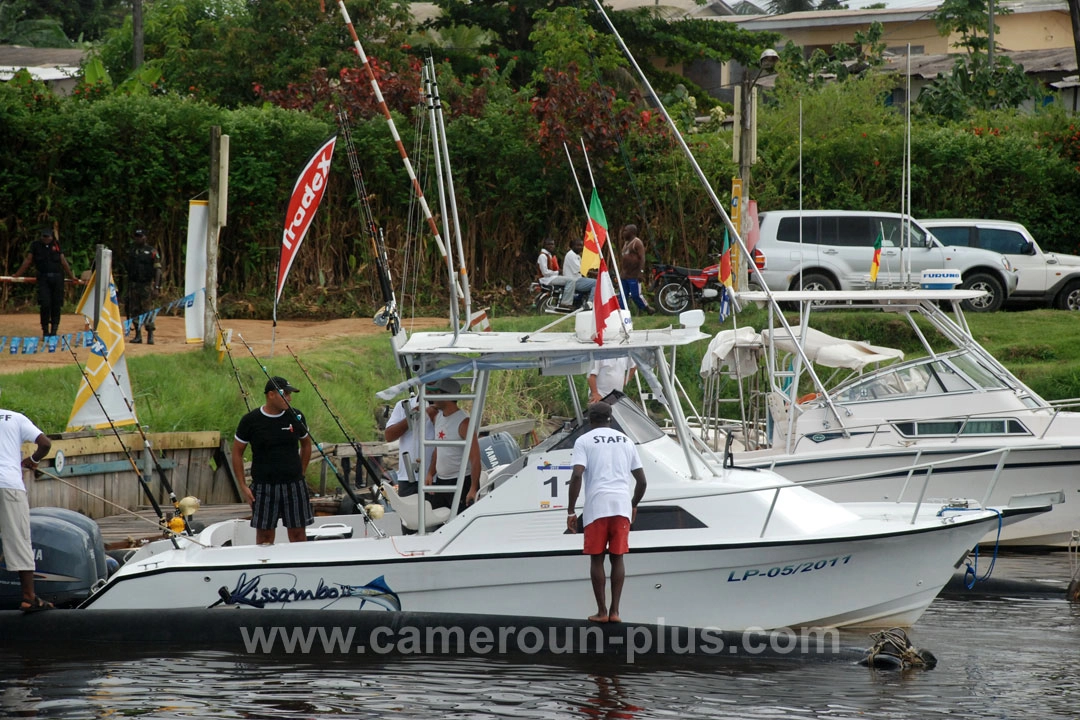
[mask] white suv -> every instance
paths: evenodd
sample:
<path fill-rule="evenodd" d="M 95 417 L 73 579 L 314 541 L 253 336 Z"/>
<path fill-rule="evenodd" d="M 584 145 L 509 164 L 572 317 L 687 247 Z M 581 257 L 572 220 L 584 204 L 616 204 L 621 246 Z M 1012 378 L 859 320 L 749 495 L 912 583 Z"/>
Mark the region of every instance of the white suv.
<path fill-rule="evenodd" d="M 969 246 L 997 252 L 1007 256 L 1019 273 L 1019 281 L 1016 291 L 1009 296 L 1009 301 L 1027 301 L 1068 310 L 1080 310 L 1080 256 L 1052 253 L 1044 253 L 1023 224 L 1007 221 L 964 219 L 935 219 L 921 222 L 944 244 L 952 246 Z"/>
<path fill-rule="evenodd" d="M 899 214 L 867 211 L 806 210 L 802 211 L 771 211 L 760 214 L 760 239 L 753 252 L 753 258 L 770 290 L 844 290 L 899 287 L 917 283 L 922 270 L 949 269 L 961 271 L 961 288 L 984 290 L 987 295 L 964 304 L 967 309 L 975 311 L 993 311 L 999 309 L 1017 286 L 1018 276 L 1008 258 L 1000 254 L 976 248 L 945 246 L 917 222 Z M 883 238 L 877 282 L 872 283 L 869 277 L 876 237 L 881 234 Z M 901 241 L 910 232 L 910 243 Z"/>

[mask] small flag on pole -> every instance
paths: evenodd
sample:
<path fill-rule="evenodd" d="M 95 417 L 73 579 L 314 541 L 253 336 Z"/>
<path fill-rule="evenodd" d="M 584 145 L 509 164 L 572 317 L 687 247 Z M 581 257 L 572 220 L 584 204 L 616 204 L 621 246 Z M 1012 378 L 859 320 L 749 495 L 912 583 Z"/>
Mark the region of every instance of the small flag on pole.
<path fill-rule="evenodd" d="M 588 273 L 592 270 L 600 267 L 602 253 L 608 234 L 608 227 L 606 217 L 597 190 L 593 188 L 589 209 L 589 217 L 585 233 L 580 272 L 582 277 L 588 277 Z"/>
<path fill-rule="evenodd" d="M 731 270 L 731 247 L 729 231 L 725 228 L 723 248 L 720 259 L 719 279 L 721 284 L 720 291 L 719 314 L 719 321 L 724 322 L 731 312 L 732 275 Z"/>
<path fill-rule="evenodd" d="M 619 302 L 609 275 L 606 262 L 601 257 L 599 271 L 594 294 L 594 316 L 596 331 L 594 339 L 597 344 L 603 346 L 603 334 L 606 328 L 610 316 L 620 312 Z"/>
<path fill-rule="evenodd" d="M 870 282 L 876 282 L 880 266 L 880 261 L 883 239 L 883 231 L 879 226 L 879 232 L 874 243 L 874 251 L 870 271 Z"/>

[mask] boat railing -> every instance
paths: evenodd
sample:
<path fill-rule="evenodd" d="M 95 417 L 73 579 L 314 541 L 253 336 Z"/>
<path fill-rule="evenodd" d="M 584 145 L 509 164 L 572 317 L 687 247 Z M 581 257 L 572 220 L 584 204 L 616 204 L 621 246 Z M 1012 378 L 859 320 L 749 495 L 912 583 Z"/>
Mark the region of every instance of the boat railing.
<path fill-rule="evenodd" d="M 1009 454 L 1014 451 L 1035 447 L 1042 449 L 1057 447 L 1040 444 L 1028 446 L 1024 445 L 987 450 L 944 459 L 922 462 L 922 450 L 917 453 L 914 462 L 909 465 L 868 472 L 794 483 L 787 482 L 718 492 L 719 495 L 766 491 L 773 491 L 773 496 L 759 536 L 764 538 L 782 490 L 794 488 L 812 489 L 825 486 L 868 481 L 880 477 L 892 475 L 907 470 L 907 475 L 903 487 L 894 502 L 900 504 L 908 487 L 922 474 L 922 481 L 910 522 L 913 526 L 927 496 L 933 471 L 943 466 L 969 463 L 974 460 L 997 456 L 998 460 L 983 496 L 978 502 L 984 509 L 997 485 Z"/>

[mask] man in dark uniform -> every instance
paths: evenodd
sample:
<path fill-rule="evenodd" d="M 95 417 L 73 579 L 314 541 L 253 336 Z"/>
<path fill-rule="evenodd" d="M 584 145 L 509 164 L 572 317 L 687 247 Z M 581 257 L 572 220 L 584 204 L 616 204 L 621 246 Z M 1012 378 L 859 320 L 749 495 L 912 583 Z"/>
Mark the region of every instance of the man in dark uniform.
<path fill-rule="evenodd" d="M 299 391 L 283 377 L 272 377 L 264 387 L 265 404 L 243 416 L 236 431 L 231 456 L 235 476 L 240 479 L 246 499 L 252 506 L 251 526 L 256 529 L 256 542 L 261 545 L 273 543 L 279 518 L 287 530 L 289 542 L 306 541 L 306 526 L 314 521 L 304 473 L 310 460 L 312 444 L 303 415 L 290 405 L 291 394 Z M 251 486 L 244 484 L 244 454 L 249 443 L 252 447 Z"/>
<path fill-rule="evenodd" d="M 151 309 L 151 300 L 160 289 L 162 271 L 160 257 L 156 249 L 149 245 L 144 230 L 139 229 L 134 232 L 134 243 L 128 254 L 127 263 L 128 286 L 127 305 L 127 316 L 134 326 L 135 335 L 131 343 L 143 343 L 138 317 Z M 147 331 L 147 344 L 153 345 L 155 326 L 153 316 L 149 315 L 143 322 Z"/>
<path fill-rule="evenodd" d="M 44 338 L 57 335 L 64 297 L 64 274 L 75 281 L 75 277 L 51 229 L 42 227 L 37 241 L 33 242 L 22 264 L 15 273 L 14 277 L 21 277 L 33 262 L 37 275 L 37 288 L 40 311 L 40 321 Z"/>

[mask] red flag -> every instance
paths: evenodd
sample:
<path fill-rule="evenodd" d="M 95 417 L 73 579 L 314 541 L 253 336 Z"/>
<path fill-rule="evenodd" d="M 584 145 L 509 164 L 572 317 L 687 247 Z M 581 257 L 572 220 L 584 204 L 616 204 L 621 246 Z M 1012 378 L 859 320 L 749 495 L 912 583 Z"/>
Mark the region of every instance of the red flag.
<path fill-rule="evenodd" d="M 312 156 L 296 181 L 289 204 L 283 232 L 276 291 L 274 302 L 275 308 L 283 289 L 284 284 L 300 246 L 304 239 L 325 191 L 336 140 L 336 135 L 325 142 Z"/>
<path fill-rule="evenodd" d="M 585 233 L 580 273 L 582 277 L 588 277 L 588 271 L 601 266 L 602 251 L 607 240 L 608 228 L 606 217 L 595 187 L 592 192 L 589 209 L 589 217 Z"/>
<path fill-rule="evenodd" d="M 603 334 L 612 313 L 618 315 L 620 306 L 611 281 L 605 261 L 601 257 L 599 268 L 599 275 L 596 283 L 594 297 L 594 315 L 596 330 L 594 339 L 597 344 L 603 346 Z"/>

